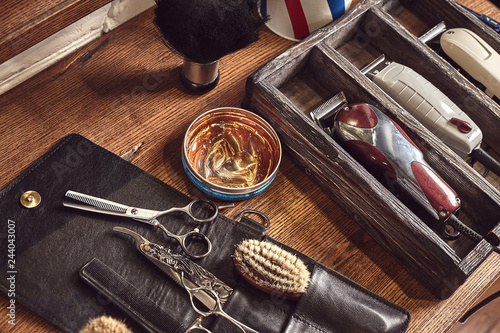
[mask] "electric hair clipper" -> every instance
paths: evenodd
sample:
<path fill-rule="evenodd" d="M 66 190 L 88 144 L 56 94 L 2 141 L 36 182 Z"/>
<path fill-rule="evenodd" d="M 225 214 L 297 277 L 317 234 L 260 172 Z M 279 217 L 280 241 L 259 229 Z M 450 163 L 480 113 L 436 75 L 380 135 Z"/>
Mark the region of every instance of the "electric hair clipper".
<path fill-rule="evenodd" d="M 472 31 L 462 28 L 454 28 L 446 31 L 440 38 L 440 44 L 444 52 L 462 68 L 474 78 L 486 87 L 486 93 L 491 97 L 495 96 L 500 98 L 500 54 L 496 51 L 480 37 Z"/>
<path fill-rule="evenodd" d="M 375 107 L 364 103 L 356 103 L 348 106 L 339 111 L 335 117 L 334 126 L 334 132 L 344 144 L 345 148 L 362 164 L 380 179 L 382 177 L 391 188 L 394 184 L 406 193 L 437 220 L 446 221 L 450 215 L 458 211 L 461 205 L 459 198 L 447 183 L 443 181 L 433 169 L 427 164 L 420 150 L 399 126 Z"/>
<path fill-rule="evenodd" d="M 469 116 L 464 112 L 436 87 L 412 69 L 396 62 L 386 60 L 384 54 L 362 71 L 369 77 L 383 90 L 434 134 L 463 157 L 469 155 L 474 149 L 478 148 L 482 140 L 482 132 Z"/>
<path fill-rule="evenodd" d="M 483 136 L 479 127 L 474 123 L 470 117 L 455 104 L 441 91 L 430 82 L 412 69 L 396 62 L 386 60 L 384 54 L 361 71 L 372 79 L 380 88 L 417 119 L 424 126 L 462 157 L 471 156 L 480 162 L 486 167 L 500 176 L 500 163 L 495 160 L 480 147 Z"/>
<path fill-rule="evenodd" d="M 451 234 L 444 227 L 449 225 L 469 238 L 478 242 L 482 240 L 482 236 L 467 226 L 454 215 L 461 207 L 460 199 L 453 189 L 432 169 L 425 160 L 422 152 L 399 126 L 374 106 L 363 103 L 355 103 L 342 108 L 335 114 L 333 133 L 344 143 L 344 147 L 362 164 L 378 178 L 382 177 L 389 182 L 390 190 L 394 191 L 396 187 L 402 190 L 418 204 L 437 220 L 443 223 L 443 238 L 452 239 L 458 237 L 459 233 Z M 493 250 L 500 253 L 500 240 L 492 235 L 485 239 L 493 246 Z"/>

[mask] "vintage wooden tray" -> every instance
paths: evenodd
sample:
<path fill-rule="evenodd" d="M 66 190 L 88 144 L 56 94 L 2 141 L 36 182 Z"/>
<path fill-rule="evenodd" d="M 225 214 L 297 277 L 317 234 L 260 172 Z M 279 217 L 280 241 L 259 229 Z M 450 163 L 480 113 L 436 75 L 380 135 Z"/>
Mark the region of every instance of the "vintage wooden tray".
<path fill-rule="evenodd" d="M 314 181 L 319 185 L 425 286 L 440 299 L 448 298 L 489 255 L 496 255 L 485 241 L 475 243 L 463 236 L 454 241 L 445 241 L 438 233 L 440 226 L 438 222 L 410 202 L 398 199 L 369 173 L 338 144 L 310 119 L 309 113 L 342 90 L 350 102 L 365 102 L 378 107 L 402 127 L 423 152 L 427 161 L 458 194 L 463 202 L 459 218 L 478 232 L 500 234 L 500 194 L 490 179 L 485 178 L 426 129 L 407 112 L 400 107 L 359 70 L 383 53 L 391 59 L 411 67 L 427 78 L 447 95 L 472 118 L 483 131 L 483 141 L 493 155 L 500 153 L 500 143 L 496 134 L 500 133 L 500 106 L 471 83 L 429 47 L 418 40 L 418 36 L 441 21 L 449 27 L 466 27 L 481 36 L 494 48 L 500 52 L 500 39 L 495 32 L 450 0 L 389 1 L 362 1 L 341 19 L 322 29 L 268 63 L 249 77 L 243 106 L 260 114 L 276 129 L 286 150 Z M 404 25 L 407 18 L 418 21 L 421 31 L 408 31 Z"/>

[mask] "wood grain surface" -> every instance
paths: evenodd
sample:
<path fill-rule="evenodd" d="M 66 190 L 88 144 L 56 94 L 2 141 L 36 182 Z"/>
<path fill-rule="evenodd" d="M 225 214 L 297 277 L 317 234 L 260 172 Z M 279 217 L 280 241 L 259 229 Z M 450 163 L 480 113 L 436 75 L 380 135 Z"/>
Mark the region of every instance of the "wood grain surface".
<path fill-rule="evenodd" d="M 4 62 L 53 34 L 110 2 L 112 0 L 89 0 L 85 1 L 79 0 L 41 0 L 17 1 L 5 0 L 0 3 L 0 63 Z"/>
<path fill-rule="evenodd" d="M 184 133 L 190 122 L 203 112 L 221 106 L 240 106 L 245 92 L 246 78 L 270 60 L 287 50 L 293 43 L 277 36 L 263 28 L 259 41 L 244 49 L 223 58 L 220 65 L 221 80 L 216 89 L 203 95 L 194 95 L 185 91 L 179 79 L 180 58 L 165 47 L 152 22 L 153 14 L 150 10 L 77 51 L 38 75 L 0 97 L 0 188 L 4 188 L 60 139 L 70 133 L 79 133 L 116 154 L 122 155 L 140 143 L 141 147 L 132 159 L 133 163 L 173 187 L 193 197 L 205 197 L 190 182 L 183 170 L 180 155 L 180 148 Z M 244 209 L 256 209 L 267 215 L 271 221 L 270 235 L 321 262 L 370 290 L 407 309 L 412 315 L 409 332 L 446 332 L 500 275 L 500 255 L 490 255 L 463 285 L 448 300 L 440 301 L 421 285 L 391 256 L 386 252 L 294 163 L 290 157 L 285 155 L 277 177 L 268 189 L 259 196 L 236 204 L 235 208 L 224 212 L 228 217 L 237 219 L 238 213 Z M 8 324 L 5 310 L 10 298 L 0 295 L 0 332 L 60 332 L 57 328 L 24 306 L 16 304 L 16 326 Z M 464 4 L 500 20 L 500 10 L 487 1 L 463 0 Z"/>
<path fill-rule="evenodd" d="M 486 307 L 477 312 L 463 323 L 458 323 L 448 332 L 453 333 L 485 333 L 500 332 L 500 319 L 498 315 L 498 310 L 500 306 L 500 298 L 497 298 Z M 495 292 L 500 290 L 500 279 L 495 282 L 479 300 L 480 301 L 490 296 Z"/>

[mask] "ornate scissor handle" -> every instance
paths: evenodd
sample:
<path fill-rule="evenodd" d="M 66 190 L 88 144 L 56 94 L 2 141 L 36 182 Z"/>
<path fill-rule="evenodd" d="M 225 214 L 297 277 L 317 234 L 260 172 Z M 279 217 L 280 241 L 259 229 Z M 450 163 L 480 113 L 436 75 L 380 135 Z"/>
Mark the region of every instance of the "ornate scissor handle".
<path fill-rule="evenodd" d="M 213 314 L 224 317 L 240 329 L 244 333 L 258 333 L 258 332 L 249 327 L 235 319 L 229 315 L 222 309 L 222 306 L 219 295 L 212 288 L 206 287 L 200 287 L 192 288 L 187 286 L 184 280 L 184 275 L 182 272 L 181 277 L 181 281 L 184 287 L 188 292 L 190 297 L 190 301 L 193 308 L 200 316 L 200 326 L 201 324 L 201 317 L 205 317 L 207 317 Z M 216 304 L 213 309 L 209 309 L 208 311 L 202 311 L 195 305 L 193 295 L 197 292 L 201 292 L 210 293 L 214 298 L 216 300 Z M 202 325 L 200 329 L 209 332 L 211 332 L 205 328 Z M 188 330 L 194 329 L 193 324 L 190 329 Z"/>

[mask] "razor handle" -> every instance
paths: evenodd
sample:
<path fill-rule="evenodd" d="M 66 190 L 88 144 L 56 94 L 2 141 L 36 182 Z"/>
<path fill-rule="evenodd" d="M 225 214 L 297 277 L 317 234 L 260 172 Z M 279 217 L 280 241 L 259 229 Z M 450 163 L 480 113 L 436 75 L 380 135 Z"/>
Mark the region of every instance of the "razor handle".
<path fill-rule="evenodd" d="M 363 103 L 354 103 L 336 113 L 334 124 L 334 133 L 343 143 L 344 148 L 378 179 L 385 183 L 391 191 L 401 190 L 439 221 L 444 222 L 461 207 L 460 200 L 454 191 L 426 162 L 421 151 L 400 127 L 374 106 Z"/>
<path fill-rule="evenodd" d="M 387 66 L 379 71 L 373 73 L 372 80 L 383 90 L 435 135 L 461 156 L 465 157 L 480 145 L 482 140 L 482 132 L 474 122 L 455 104 L 442 92 L 427 80 L 412 69 L 396 62 L 389 62 Z"/>

